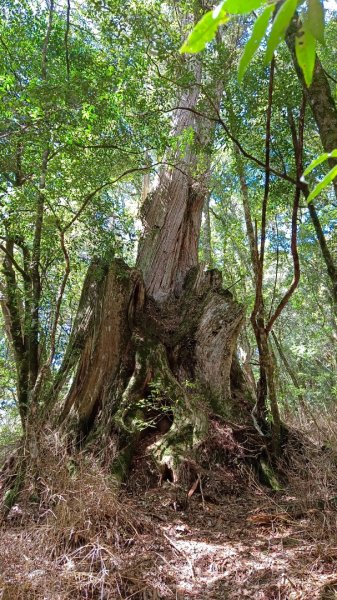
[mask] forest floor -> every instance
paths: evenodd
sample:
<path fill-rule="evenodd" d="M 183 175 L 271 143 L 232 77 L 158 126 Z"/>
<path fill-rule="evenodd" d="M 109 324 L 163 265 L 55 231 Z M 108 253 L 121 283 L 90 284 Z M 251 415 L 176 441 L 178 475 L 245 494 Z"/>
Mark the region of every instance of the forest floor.
<path fill-rule="evenodd" d="M 337 598 L 337 511 L 333 500 L 326 500 L 332 489 L 320 467 L 321 481 L 314 473 L 293 475 L 292 483 L 281 491 L 274 492 L 256 482 L 256 478 L 238 464 L 223 466 L 203 474 L 191 487 L 188 502 L 182 497 L 178 488 L 167 480 L 161 484 L 153 477 L 148 478 L 144 464 L 148 459 L 146 454 L 139 455 L 134 467 L 134 476 L 127 487 L 116 494 L 107 484 L 100 469 L 86 468 L 74 479 L 65 478 L 56 491 L 51 485 L 52 478 L 44 477 L 45 498 L 34 510 L 30 504 L 15 505 L 1 531 L 0 546 L 0 600 L 46 600 L 109 599 L 158 600 L 163 599 L 238 600 L 244 598 L 259 600 L 332 600 Z M 320 501 L 312 501 L 319 491 Z"/>

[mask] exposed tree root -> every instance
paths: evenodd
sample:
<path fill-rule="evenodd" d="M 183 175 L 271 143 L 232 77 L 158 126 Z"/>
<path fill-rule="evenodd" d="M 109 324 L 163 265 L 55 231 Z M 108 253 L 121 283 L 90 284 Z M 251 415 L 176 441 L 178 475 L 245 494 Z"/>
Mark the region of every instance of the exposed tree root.
<path fill-rule="evenodd" d="M 125 480 L 140 446 L 145 443 L 160 477 L 185 486 L 185 492 L 189 490 L 203 464 L 202 456 L 210 436 L 209 426 L 212 415 L 217 415 L 220 423 L 234 422 L 233 435 L 256 438 L 251 456 L 244 457 L 262 471 L 265 482 L 275 487 L 276 479 L 268 449 L 268 437 L 261 438 L 251 424 L 253 401 L 249 387 L 235 355 L 236 342 L 243 320 L 243 309 L 222 286 L 221 275 L 215 270 L 204 272 L 199 268 L 192 269 L 186 279 L 181 295 L 159 303 L 146 297 L 141 275 L 137 270 L 131 269 L 119 259 L 109 264 L 95 262 L 89 269 L 70 345 L 51 393 L 49 419 L 53 431 L 58 429 L 61 415 L 62 435 L 66 437 L 68 453 L 72 457 L 80 448 L 95 453 L 103 464 L 108 465 L 111 473 L 117 483 Z M 37 478 L 43 449 L 37 440 L 34 449 Z M 64 400 L 62 396 L 70 378 L 72 382 Z M 9 487 L 16 497 L 17 483 Z M 46 425 L 41 421 L 39 425 L 41 432 Z"/>
<path fill-rule="evenodd" d="M 161 473 L 168 468 L 174 481 L 179 479 L 179 465 L 188 457 L 192 459 L 198 446 L 207 436 L 209 414 L 215 413 L 243 422 L 250 420 L 252 401 L 248 387 L 235 357 L 236 340 L 243 321 L 243 310 L 222 287 L 221 274 L 216 271 L 203 272 L 200 268 L 193 268 L 186 279 L 181 295 L 159 303 L 146 297 L 140 273 L 119 260 L 107 265 L 96 266 L 98 273 L 96 280 L 90 267 L 85 287 L 87 293 L 81 302 L 70 346 L 77 349 L 71 360 L 68 352 L 61 370 L 64 384 L 71 373 L 75 371 L 72 384 L 62 408 L 62 423 L 67 432 L 75 432 L 74 443 L 94 447 L 97 442 L 116 478 L 121 481 L 127 473 L 134 451 L 142 438 L 166 424 L 161 437 L 152 444 L 151 451 Z M 62 388 L 60 375 L 55 390 L 59 395 Z"/>

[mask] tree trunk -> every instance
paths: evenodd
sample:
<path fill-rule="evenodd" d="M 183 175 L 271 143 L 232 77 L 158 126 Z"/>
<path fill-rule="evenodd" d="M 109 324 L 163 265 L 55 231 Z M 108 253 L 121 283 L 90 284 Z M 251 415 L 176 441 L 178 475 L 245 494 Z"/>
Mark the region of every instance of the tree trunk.
<path fill-rule="evenodd" d="M 184 280 L 189 270 L 198 263 L 198 248 L 203 204 L 206 196 L 209 164 L 202 177 L 194 178 L 194 170 L 197 166 L 197 156 L 191 147 L 187 146 L 186 150 L 167 157 L 173 166 L 162 168 L 158 187 L 144 201 L 141 212 L 144 229 L 143 236 L 139 246 L 137 266 L 142 272 L 147 293 L 157 301 L 162 301 L 173 294 L 178 297 L 181 293 Z M 196 107 L 200 91 L 202 68 L 199 58 L 193 58 L 192 70 L 195 80 L 195 84 L 183 94 L 178 103 L 179 107 L 176 112 L 173 128 L 173 135 L 178 137 L 189 130 L 196 134 L 203 125 L 211 136 L 212 128 L 209 122 L 200 123 L 192 111 Z"/>
<path fill-rule="evenodd" d="M 302 386 L 294 369 L 291 365 L 282 347 L 282 346 L 275 333 L 272 330 L 272 337 L 276 347 L 279 355 L 286 370 L 294 386 L 297 390 L 297 397 L 300 407 L 305 415 L 309 417 L 313 422 L 318 430 L 320 430 L 320 428 L 315 417 L 306 401 L 302 392 Z"/>
<path fill-rule="evenodd" d="M 81 352 L 77 354 L 76 373 L 64 404 L 61 419 L 70 430 L 76 429 L 75 443 L 99 441 L 114 462 L 113 472 L 119 477 L 124 475 L 136 444 L 141 436 L 160 432 L 162 420 L 167 420 L 168 430 L 152 447 L 154 457 L 162 470 L 169 469 L 174 480 L 178 479 L 180 466 L 187 455 L 206 435 L 208 424 L 207 416 L 211 411 L 225 418 L 246 421 L 252 407 L 248 390 L 237 362 L 234 357 L 237 337 L 244 317 L 243 308 L 234 301 L 230 293 L 222 288 L 221 274 L 214 270 L 205 273 L 198 267 L 193 268 L 186 278 L 180 297 L 157 302 L 145 294 L 145 288 L 140 271 L 130 268 L 120 260 L 114 260 L 110 266 L 102 264 L 99 270 L 102 275 L 86 305 L 80 304 L 77 324 L 82 323 L 85 336 L 82 345 L 74 338 L 69 345 L 74 349 L 81 347 Z M 63 373 L 67 371 L 70 357 L 66 355 Z"/>
<path fill-rule="evenodd" d="M 203 225 L 202 246 L 203 256 L 203 260 L 205 264 L 208 269 L 213 269 L 213 261 L 212 242 L 211 229 L 210 206 L 210 196 L 208 195 L 205 200 L 203 211 L 203 217 L 204 221 Z"/>
<path fill-rule="evenodd" d="M 182 479 L 186 462 L 196 457 L 197 449 L 207 436 L 210 414 L 240 422 L 250 422 L 253 402 L 235 353 L 237 339 L 244 316 L 243 307 L 234 301 L 230 292 L 223 289 L 221 273 L 216 270 L 205 271 L 198 264 L 198 249 L 202 211 L 207 196 L 210 167 L 209 152 L 203 150 L 213 139 L 212 120 L 199 118 L 192 110 L 197 108 L 202 79 L 201 58 L 191 60 L 194 82 L 179 101 L 173 128 L 174 136 L 194 138 L 185 148 L 166 158 L 158 187 L 146 196 L 141 210 L 145 231 L 140 244 L 136 268 L 129 268 L 120 258 L 107 263 L 102 260 L 93 261 L 87 273 L 73 331 L 61 366 L 52 386 L 46 383 L 41 391 L 47 401 L 40 398 L 36 406 L 45 405 L 46 411 L 39 421 L 48 420 L 68 434 L 69 447 L 91 447 L 108 464 L 117 481 L 125 478 L 140 440 L 145 440 L 159 471 L 175 482 Z M 218 103 L 222 93 L 217 87 Z M 203 155 L 195 151 L 200 145 Z"/>
<path fill-rule="evenodd" d="M 337 148 L 337 107 L 332 93 L 327 75 L 318 56 L 316 56 L 313 79 L 309 89 L 306 85 L 302 71 L 298 63 L 295 50 L 295 39 L 300 27 L 300 22 L 297 15 L 288 30 L 286 37 L 286 41 L 292 56 L 294 66 L 299 80 L 312 111 L 319 133 L 324 151 L 329 152 Z M 337 315 L 337 267 L 332 255 L 329 250 L 323 230 L 314 204 L 311 202 L 308 206 L 310 215 L 328 272 L 332 287 L 332 294 L 335 312 Z M 337 160 L 331 157 L 329 160 L 330 169 L 337 164 Z M 333 181 L 334 191 L 337 199 L 337 177 Z M 308 191 L 303 194 L 307 197 L 309 192 Z"/>
<path fill-rule="evenodd" d="M 318 56 L 316 58 L 312 83 L 309 88 L 306 86 L 302 70 L 298 64 L 295 51 L 295 39 L 300 27 L 300 22 L 297 15 L 293 21 L 287 32 L 286 41 L 291 53 L 295 69 L 302 87 L 312 110 L 314 118 L 316 122 L 323 147 L 326 152 L 330 152 L 337 148 L 337 109 L 326 73 Z M 335 179 L 333 183 L 336 196 L 337 198 L 337 180 Z M 336 159 L 330 159 L 330 165 L 331 167 L 337 164 Z"/>
<path fill-rule="evenodd" d="M 124 478 L 139 439 L 148 437 L 153 457 L 162 473 L 166 472 L 173 481 L 179 480 L 184 461 L 193 455 L 208 431 L 208 415 L 212 413 L 238 421 L 249 421 L 253 404 L 249 390 L 235 355 L 236 342 L 244 316 L 243 309 L 222 286 L 222 276 L 216 269 L 204 272 L 198 264 L 198 248 L 202 211 L 208 192 L 207 186 L 210 166 L 209 158 L 203 161 L 203 169 L 200 176 L 199 158 L 192 144 L 166 161 L 175 164 L 162 170 L 158 187 L 147 195 L 142 210 L 144 233 L 140 245 L 136 269 L 131 269 L 120 260 L 90 267 L 86 281 L 73 334 L 53 392 L 54 402 L 71 371 L 76 371 L 60 417 L 64 427 L 75 432 L 74 443 L 98 444 L 108 460 L 117 479 Z M 192 60 L 196 83 L 180 99 L 174 125 L 174 135 L 181 135 L 189 128 L 205 144 L 213 138 L 212 121 L 198 119 L 193 111 L 198 100 L 201 80 L 200 58 Z"/>
<path fill-rule="evenodd" d="M 334 260 L 333 256 L 330 251 L 327 244 L 323 229 L 321 224 L 314 204 L 311 201 L 308 205 L 310 216 L 315 229 L 317 239 L 319 243 L 324 261 L 326 265 L 328 275 L 330 279 L 331 285 L 331 294 L 333 302 L 333 306 L 335 314 L 337 315 L 337 267 Z"/>

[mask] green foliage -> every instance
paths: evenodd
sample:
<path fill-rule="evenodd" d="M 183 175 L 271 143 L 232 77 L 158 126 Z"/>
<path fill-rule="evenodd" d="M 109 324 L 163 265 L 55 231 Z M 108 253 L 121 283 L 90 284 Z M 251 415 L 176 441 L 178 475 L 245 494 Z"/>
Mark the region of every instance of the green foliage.
<path fill-rule="evenodd" d="M 308 197 L 307 201 L 310 202 L 329 186 L 329 185 L 337 176 L 337 166 L 333 166 L 330 170 L 326 175 L 314 188 L 310 193 Z M 337 150 L 333 150 L 332 152 L 328 153 L 324 153 L 320 155 L 314 160 L 311 163 L 304 171 L 303 177 L 305 177 L 309 174 L 318 166 L 327 160 L 331 158 L 337 158 Z"/>
<path fill-rule="evenodd" d="M 296 55 L 298 63 L 303 72 L 304 78 L 307 86 L 310 86 L 312 79 L 316 56 L 316 40 L 309 27 L 308 26 L 308 20 L 306 19 L 303 23 L 296 37 L 295 44 Z"/>
<path fill-rule="evenodd" d="M 274 52 L 280 43 L 284 38 L 286 31 L 295 12 L 297 5 L 297 0 L 285 0 L 281 5 L 273 21 L 270 33 L 267 44 L 265 59 L 267 63 L 272 59 Z"/>
<path fill-rule="evenodd" d="M 188 38 L 179 51 L 193 53 L 203 50 L 208 42 L 213 40 L 220 25 L 228 21 L 231 15 L 239 15 L 246 14 L 264 7 L 263 11 L 257 18 L 250 38 L 245 47 L 239 66 L 238 77 L 241 82 L 254 54 L 261 44 L 266 34 L 269 24 L 271 25 L 265 55 L 266 63 L 270 62 L 275 51 L 284 39 L 288 28 L 298 7 L 303 4 L 303 0 L 284 0 L 278 8 L 276 2 L 266 2 L 266 0 L 226 0 L 218 5 L 215 9 L 206 13 L 193 29 Z M 325 23 L 323 6 L 321 0 L 307 0 L 307 10 L 301 14 L 302 24 L 296 36 L 296 55 L 307 85 L 311 85 L 316 53 L 316 40 L 323 44 Z"/>
<path fill-rule="evenodd" d="M 271 6 L 266 7 L 259 17 L 255 21 L 251 36 L 245 46 L 244 51 L 240 60 L 238 72 L 238 77 L 240 84 L 251 61 L 254 54 L 258 49 L 263 38 L 264 38 L 269 23 L 270 17 L 274 10 L 274 5 L 269 5 Z"/>
<path fill-rule="evenodd" d="M 235 15 L 240 14 L 246 14 L 252 11 L 259 9 L 265 2 L 265 0 L 244 0 L 244 2 L 241 0 L 225 0 L 222 4 L 218 5 L 222 7 L 222 9 L 228 13 Z"/>
<path fill-rule="evenodd" d="M 213 40 L 220 24 L 224 24 L 229 19 L 223 6 L 219 5 L 217 8 L 206 13 L 197 24 L 180 50 L 181 53 L 187 52 L 190 53 L 196 53 L 204 49 L 207 43 Z"/>
<path fill-rule="evenodd" d="M 323 5 L 321 0 L 311 0 L 308 4 L 308 8 L 306 22 L 307 26 L 313 37 L 317 39 L 320 43 L 324 44 L 324 28 L 325 24 L 324 19 L 324 10 Z"/>
<path fill-rule="evenodd" d="M 21 423 L 16 405 L 12 403 L 3 402 L 0 411 L 0 468 L 9 451 L 15 447 L 22 435 Z"/>
<path fill-rule="evenodd" d="M 182 19 L 188 21 L 187 3 L 182 3 L 179 16 L 169 3 L 145 0 L 123 3 L 117 0 L 73 4 L 68 42 L 69 70 L 65 60 L 65 10 L 57 3 L 47 56 L 47 79 L 41 76 L 41 55 L 49 14 L 42 2 L 7 2 L 1 6 L 0 55 L 1 130 L 0 135 L 0 240 L 15 240 L 14 257 L 21 270 L 25 267 L 24 247 L 30 256 L 33 250 L 43 152 L 50 149 L 46 173 L 40 259 L 41 293 L 39 308 L 39 343 L 42 358 L 48 354 L 57 297 L 66 266 L 59 231 L 63 228 L 71 269 L 63 297 L 56 337 L 56 353 L 50 370 L 52 378 L 61 363 L 74 320 L 84 275 L 93 255 L 110 260 L 117 255 L 134 264 L 139 230 L 138 217 L 144 165 L 150 165 L 152 182 L 166 151 L 187 153 L 190 147 L 198 147 L 199 158 L 192 175 L 197 179 L 209 156 L 215 156 L 209 180 L 212 259 L 215 266 L 222 270 L 226 287 L 251 311 L 254 298 L 251 258 L 245 225 L 241 186 L 242 172 L 246 184 L 253 223 L 259 232 L 264 183 L 266 97 L 267 79 L 264 56 L 277 49 L 277 65 L 273 95 L 271 161 L 274 170 L 296 179 L 296 165 L 288 119 L 290 112 L 297 121 L 302 96 L 285 44 L 280 44 L 296 7 L 290 0 L 275 14 L 275 4 L 257 0 L 228 0 L 206 14 L 182 48 L 184 52 L 206 51 L 198 57 L 204 68 L 197 108 L 206 117 L 214 118 L 214 82 L 224 85 L 220 114 L 223 123 L 252 159 L 241 156 L 243 171 L 239 173 L 235 146 L 220 122 L 216 125 L 214 145 L 204 146 L 202 132 L 187 126 L 177 136 L 172 130 L 171 119 L 178 97 L 196 84 L 188 57 L 178 57 Z M 336 402 L 336 325 L 331 303 L 330 286 L 307 210 L 302 205 L 299 217 L 299 248 L 302 272 L 300 286 L 274 330 L 300 382 L 296 388 L 274 347 L 278 369 L 278 390 L 282 410 L 298 411 L 300 393 L 313 408 Z M 266 315 L 276 306 L 293 277 L 290 249 L 291 206 L 294 187 L 272 173 L 267 217 L 264 295 Z M 326 187 L 337 171 L 324 172 L 325 160 L 337 157 L 337 151 L 323 154 L 311 112 L 306 110 L 304 164 L 309 164 L 304 177 L 316 170 L 321 181 L 314 187 L 309 199 L 317 198 L 316 207 L 328 244 L 335 253 L 337 213 L 336 204 Z M 16 441 L 21 434 L 16 399 L 16 361 L 2 320 L 0 342 L 0 448 Z M 309 86 L 316 41 L 323 42 L 323 13 L 319 0 L 306 2 L 301 18 L 306 32 L 296 39 L 297 57 Z M 175 399 L 162 381 L 154 380 L 148 397 L 137 402 L 132 426 L 139 430 L 156 422 L 150 411 L 166 414 Z M 326 23 L 326 47 L 316 46 L 332 85 L 337 76 L 335 57 L 336 20 L 332 18 Z M 250 364 L 257 375 L 258 359 L 255 341 L 248 323 L 240 342 L 248 352 Z M 14 285 L 21 316 L 29 300 L 22 273 L 16 268 Z M 227 27 L 221 43 L 208 45 L 223 22 Z M 4 297 L 4 277 L 0 275 L 0 300 Z M 185 393 L 198 394 L 190 381 Z M 200 249 L 202 257 L 206 242 L 204 233 Z M 238 85 L 236 67 L 241 82 L 245 76 L 245 86 Z"/>
<path fill-rule="evenodd" d="M 319 165 L 321 164 L 330 158 L 337 158 L 337 149 L 329 153 L 323 153 L 310 163 L 310 164 L 305 170 L 303 174 L 304 178 L 305 177 L 314 169 Z"/>
<path fill-rule="evenodd" d="M 309 195 L 307 201 L 310 202 L 324 190 L 325 190 L 330 183 L 337 177 L 337 165 L 331 169 L 321 182 L 316 185 Z"/>

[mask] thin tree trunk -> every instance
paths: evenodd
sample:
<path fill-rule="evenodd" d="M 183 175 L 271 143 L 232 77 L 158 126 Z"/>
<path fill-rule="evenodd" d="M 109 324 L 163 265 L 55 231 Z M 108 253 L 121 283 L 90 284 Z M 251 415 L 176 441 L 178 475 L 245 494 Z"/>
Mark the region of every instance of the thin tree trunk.
<path fill-rule="evenodd" d="M 291 53 L 294 65 L 297 75 L 313 113 L 317 126 L 323 147 L 326 152 L 330 152 L 337 148 L 337 110 L 335 101 L 332 94 L 328 78 L 321 63 L 320 59 L 316 56 L 313 78 L 312 82 L 308 89 L 306 85 L 302 71 L 298 64 L 295 49 L 295 39 L 300 27 L 300 18 L 296 16 L 288 30 L 286 37 L 286 41 Z M 333 183 L 336 196 L 337 198 L 337 178 Z M 337 164 L 336 159 L 330 159 L 330 163 L 331 167 Z"/>
<path fill-rule="evenodd" d="M 299 80 L 312 111 L 320 136 L 323 148 L 327 153 L 337 148 L 337 107 L 332 93 L 327 75 L 318 56 L 316 58 L 312 83 L 308 88 L 306 85 L 302 71 L 298 64 L 295 49 L 295 39 L 300 27 L 300 18 L 296 16 L 288 30 L 286 37 L 286 41 L 291 53 L 295 69 Z M 337 268 L 334 260 L 329 250 L 317 212 L 312 202 L 308 206 L 310 215 L 327 269 L 328 275 L 331 281 L 332 287 L 332 295 L 335 307 L 337 313 Z M 337 197 L 337 178 L 334 178 L 333 183 L 336 199 Z M 329 162 L 331 168 L 337 164 L 337 159 L 331 158 Z M 304 189 L 304 194 L 307 198 L 309 194 L 308 189 Z"/>
<path fill-rule="evenodd" d="M 211 234 L 211 229 L 210 206 L 210 194 L 205 199 L 203 211 L 203 216 L 204 220 L 203 227 L 202 246 L 203 254 L 203 259 L 207 268 L 212 270 L 213 266 L 212 241 Z"/>
<path fill-rule="evenodd" d="M 38 375 L 39 367 L 39 315 L 41 295 L 40 264 L 42 231 L 45 199 L 44 192 L 46 184 L 46 176 L 49 152 L 47 148 L 43 153 L 41 167 L 41 172 L 37 202 L 34 231 L 34 237 L 31 261 L 30 269 L 32 286 L 31 318 L 29 332 L 29 357 L 30 363 L 29 372 L 29 386 L 31 390 L 34 386 Z"/>
<path fill-rule="evenodd" d="M 274 331 L 272 331 L 271 334 L 279 355 L 290 378 L 294 386 L 298 391 L 297 397 L 299 402 L 300 406 L 305 414 L 309 416 L 319 431 L 320 428 L 314 415 L 309 408 L 306 402 L 302 392 L 302 386 L 299 380 L 295 371 L 291 365 Z"/>
<path fill-rule="evenodd" d="M 6 241 L 6 247 L 7 253 L 3 262 L 3 269 L 6 285 L 5 301 L 3 303 L 3 311 L 8 333 L 13 346 L 17 377 L 17 391 L 18 405 L 21 421 L 24 428 L 27 413 L 28 403 L 28 394 L 29 386 L 28 382 L 29 376 L 29 360 L 28 349 L 25 343 L 25 337 L 22 325 L 22 321 L 20 308 L 19 291 L 15 272 L 12 259 L 14 252 L 14 243 L 9 237 Z"/>
<path fill-rule="evenodd" d="M 334 307 L 335 314 L 337 314 L 337 267 L 328 247 L 324 233 L 314 204 L 311 201 L 308 205 L 310 216 L 315 229 L 317 239 L 319 243 L 321 250 L 323 258 L 327 268 L 327 272 L 331 282 L 331 288 L 332 296 Z M 309 196 L 306 193 L 305 196 Z"/>
<path fill-rule="evenodd" d="M 258 252 L 255 233 L 251 213 L 250 204 L 247 184 L 244 171 L 244 167 L 241 154 L 236 144 L 233 144 L 237 171 L 240 182 L 240 188 L 244 211 L 246 230 L 249 244 L 251 263 L 253 269 L 254 281 L 257 279 L 258 265 Z M 234 117 L 231 109 L 231 127 L 235 134 Z"/>

